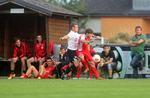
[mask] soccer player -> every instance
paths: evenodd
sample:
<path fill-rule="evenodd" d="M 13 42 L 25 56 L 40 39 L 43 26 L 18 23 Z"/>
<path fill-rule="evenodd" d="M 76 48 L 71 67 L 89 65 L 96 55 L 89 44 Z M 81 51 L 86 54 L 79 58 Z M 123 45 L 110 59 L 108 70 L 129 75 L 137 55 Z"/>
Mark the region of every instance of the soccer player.
<path fill-rule="evenodd" d="M 81 48 L 79 49 L 78 50 L 78 56 L 81 60 L 81 61 L 83 64 L 84 66 L 85 64 L 86 70 L 90 69 L 90 72 L 89 70 L 90 74 L 90 79 L 92 79 L 92 75 L 94 74 L 95 78 L 98 79 L 102 79 L 104 78 L 100 77 L 99 73 L 96 69 L 95 64 L 92 57 L 91 52 L 91 47 L 90 43 L 92 42 L 93 32 L 93 30 L 91 29 L 86 29 L 85 34 L 86 35 L 81 35 L 81 38 L 78 40 L 80 40 L 79 44 L 80 43 L 79 47 Z M 80 68 L 79 70 L 81 70 Z M 78 72 L 77 74 L 79 74 Z"/>
<path fill-rule="evenodd" d="M 15 41 L 15 45 L 13 51 L 13 58 L 11 60 L 11 73 L 8 78 L 9 79 L 11 79 L 15 77 L 14 68 L 15 70 L 15 63 L 20 60 L 22 64 L 22 69 L 24 74 L 26 71 L 26 65 L 25 61 L 27 57 L 28 53 L 27 55 L 28 51 L 28 48 L 26 44 L 19 39 L 16 39 Z"/>
<path fill-rule="evenodd" d="M 34 49 L 35 54 L 34 57 L 29 58 L 27 61 L 28 68 L 29 67 L 30 67 L 32 62 L 39 62 L 39 65 L 43 65 L 41 64 L 45 61 L 46 53 L 46 42 L 43 40 L 41 35 L 38 35 L 36 39 L 37 40 L 35 44 Z"/>
<path fill-rule="evenodd" d="M 74 23 L 71 25 L 71 31 L 66 35 L 60 38 L 62 40 L 66 40 L 64 39 L 68 40 L 67 54 L 69 58 L 70 66 L 70 70 L 74 70 L 75 71 L 76 70 L 76 66 L 77 66 L 75 63 L 74 58 L 75 60 L 76 53 L 78 46 L 78 41 L 79 37 L 78 30 L 79 29 L 78 24 Z"/>
<path fill-rule="evenodd" d="M 38 79 L 44 78 L 43 79 L 51 78 L 55 78 L 56 76 L 56 66 L 55 61 L 51 58 L 47 58 L 46 62 L 41 66 L 40 67 Z"/>
<path fill-rule="evenodd" d="M 35 78 L 41 79 L 42 77 L 42 79 L 55 78 L 56 74 L 55 70 L 56 72 L 56 67 L 54 61 L 53 62 L 52 58 L 47 58 L 46 62 L 43 62 L 45 63 L 40 66 L 40 70 L 38 71 L 35 67 L 31 65 L 28 69 L 26 73 L 22 78 L 28 78 L 33 74 Z"/>

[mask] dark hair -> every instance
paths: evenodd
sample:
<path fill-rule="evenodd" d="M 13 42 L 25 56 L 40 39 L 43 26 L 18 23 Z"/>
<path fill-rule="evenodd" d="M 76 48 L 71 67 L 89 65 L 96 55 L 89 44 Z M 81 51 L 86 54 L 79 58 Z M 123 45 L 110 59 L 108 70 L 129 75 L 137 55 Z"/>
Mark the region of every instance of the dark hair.
<path fill-rule="evenodd" d="M 142 27 L 140 26 L 136 26 L 135 29 L 136 31 L 139 27 L 142 31 Z"/>
<path fill-rule="evenodd" d="M 72 23 L 71 26 L 71 28 L 76 27 L 74 26 L 79 24 L 76 23 Z"/>
<path fill-rule="evenodd" d="M 85 34 L 93 34 L 93 30 L 89 28 L 85 30 Z"/>
<path fill-rule="evenodd" d="M 65 47 L 61 47 L 60 50 L 67 49 Z"/>
<path fill-rule="evenodd" d="M 19 40 L 21 41 L 21 39 L 19 38 L 15 38 L 14 40 L 15 42 Z"/>
<path fill-rule="evenodd" d="M 38 37 L 40 37 L 38 36 L 42 37 L 42 35 L 38 34 L 40 35 L 35 36 Z"/>
<path fill-rule="evenodd" d="M 110 47 L 109 45 L 103 45 L 103 48 Z"/>
<path fill-rule="evenodd" d="M 52 57 L 46 57 L 46 60 L 53 60 Z"/>

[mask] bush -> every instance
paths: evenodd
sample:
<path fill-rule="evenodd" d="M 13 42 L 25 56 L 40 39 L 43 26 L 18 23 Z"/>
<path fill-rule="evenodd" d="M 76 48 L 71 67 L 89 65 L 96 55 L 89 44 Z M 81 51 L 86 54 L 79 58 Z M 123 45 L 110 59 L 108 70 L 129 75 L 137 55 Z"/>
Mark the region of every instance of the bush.
<path fill-rule="evenodd" d="M 121 44 L 128 44 L 130 40 L 130 37 L 128 33 L 118 33 L 116 36 L 112 37 L 109 41 L 110 43 Z"/>

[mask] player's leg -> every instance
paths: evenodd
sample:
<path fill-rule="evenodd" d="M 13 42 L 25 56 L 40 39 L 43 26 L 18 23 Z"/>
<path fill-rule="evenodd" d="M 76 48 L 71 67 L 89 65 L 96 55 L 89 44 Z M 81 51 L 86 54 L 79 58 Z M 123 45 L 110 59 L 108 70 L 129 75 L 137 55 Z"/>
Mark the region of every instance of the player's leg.
<path fill-rule="evenodd" d="M 98 79 L 99 77 L 99 73 L 96 68 L 95 65 L 94 61 L 89 61 L 89 64 L 91 68 L 90 67 L 90 72 L 94 74 L 95 78 Z"/>
<path fill-rule="evenodd" d="M 45 76 L 46 71 L 45 67 L 43 66 L 45 65 L 41 65 L 39 68 L 39 74 L 38 79 L 41 79 L 44 74 Z"/>
<path fill-rule="evenodd" d="M 38 59 L 39 63 L 39 66 L 41 66 L 45 60 L 45 57 Z"/>
<path fill-rule="evenodd" d="M 18 56 L 17 58 L 12 58 L 11 61 L 11 67 L 10 65 L 11 69 L 11 72 L 8 78 L 9 79 L 11 79 L 15 77 L 15 73 L 14 72 L 15 68 L 15 64 L 18 60 Z"/>
<path fill-rule="evenodd" d="M 38 72 L 36 68 L 34 66 L 30 66 L 27 71 L 26 74 L 24 74 L 22 78 L 26 78 L 30 77 L 32 73 L 33 73 L 36 78 L 38 76 Z"/>
<path fill-rule="evenodd" d="M 35 58 L 33 57 L 32 57 L 28 59 L 27 62 L 27 66 L 28 68 L 33 65 L 31 65 L 32 62 L 36 62 L 37 60 L 36 56 Z"/>
<path fill-rule="evenodd" d="M 83 65 L 80 61 L 79 63 L 79 67 L 78 65 L 77 70 L 76 78 L 80 78 L 81 73 L 82 71 Z"/>
<path fill-rule="evenodd" d="M 22 77 L 26 72 L 26 57 L 25 57 L 21 58 L 22 67 L 21 65 L 22 69 L 22 73 L 23 72 L 21 76 Z"/>
<path fill-rule="evenodd" d="M 84 65 L 85 69 L 84 73 L 87 73 L 89 70 L 89 65 L 85 58 L 86 57 L 86 53 L 82 52 L 83 53 L 79 54 L 79 58 L 80 58 L 83 65 Z"/>
<path fill-rule="evenodd" d="M 112 72 L 113 74 L 112 64 L 109 64 L 107 65 L 108 69 L 109 79 L 112 79 Z"/>

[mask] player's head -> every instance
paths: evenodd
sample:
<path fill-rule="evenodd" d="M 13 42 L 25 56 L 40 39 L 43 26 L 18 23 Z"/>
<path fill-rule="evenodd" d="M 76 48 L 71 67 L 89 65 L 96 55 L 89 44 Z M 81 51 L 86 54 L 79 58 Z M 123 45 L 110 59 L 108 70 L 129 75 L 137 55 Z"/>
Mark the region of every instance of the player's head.
<path fill-rule="evenodd" d="M 135 30 L 136 35 L 138 35 L 142 34 L 142 27 L 141 26 L 137 26 L 136 25 Z"/>
<path fill-rule="evenodd" d="M 18 38 L 16 38 L 15 41 L 15 45 L 18 47 L 22 46 L 21 45 L 21 40 Z"/>
<path fill-rule="evenodd" d="M 104 51 L 106 54 L 109 53 L 110 49 L 111 49 L 109 45 L 104 45 L 103 47 Z"/>
<path fill-rule="evenodd" d="M 72 23 L 71 26 L 71 30 L 75 32 L 78 32 L 79 28 L 77 23 Z"/>
<path fill-rule="evenodd" d="M 63 54 L 67 53 L 66 52 L 66 49 L 63 47 L 60 48 L 60 53 Z"/>
<path fill-rule="evenodd" d="M 89 28 L 85 30 L 85 32 L 86 36 L 91 37 L 93 36 L 93 30 Z"/>
<path fill-rule="evenodd" d="M 36 38 L 37 42 L 42 42 L 42 36 L 40 35 L 39 34 Z"/>
<path fill-rule="evenodd" d="M 46 60 L 47 63 L 50 67 L 50 65 L 54 65 L 54 62 L 52 58 L 51 57 L 47 57 Z"/>

